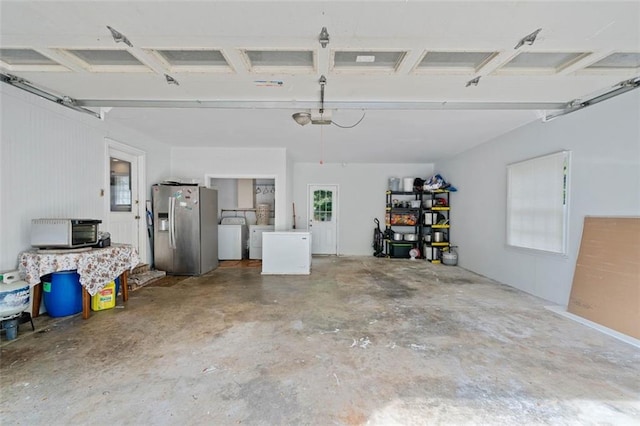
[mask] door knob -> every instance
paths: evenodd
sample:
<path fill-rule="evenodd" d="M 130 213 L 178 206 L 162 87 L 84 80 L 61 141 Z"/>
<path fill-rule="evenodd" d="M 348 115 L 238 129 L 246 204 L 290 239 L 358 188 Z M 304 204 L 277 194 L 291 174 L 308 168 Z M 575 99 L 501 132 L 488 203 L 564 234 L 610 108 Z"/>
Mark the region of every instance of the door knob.
<path fill-rule="evenodd" d="M 134 217 L 136 220 L 140 219 L 140 217 L 141 216 L 137 215 Z"/>

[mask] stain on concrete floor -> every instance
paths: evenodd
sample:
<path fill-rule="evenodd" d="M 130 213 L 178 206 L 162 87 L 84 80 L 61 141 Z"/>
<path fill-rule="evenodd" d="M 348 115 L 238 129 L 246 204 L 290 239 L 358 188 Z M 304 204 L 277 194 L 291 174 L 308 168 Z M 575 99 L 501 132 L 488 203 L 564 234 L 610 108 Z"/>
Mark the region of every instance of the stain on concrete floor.
<path fill-rule="evenodd" d="M 417 261 L 358 257 L 342 258 L 314 258 L 311 276 L 261 276 L 259 268 L 220 268 L 201 277 L 171 277 L 133 292 L 125 306 L 94 313 L 88 321 L 76 316 L 54 320 L 36 317 L 36 333 L 25 332 L 22 324 L 18 339 L 0 344 L 0 416 L 3 424 L 256 424 L 370 425 L 411 424 L 640 424 L 640 350 L 546 310 L 544 301 L 458 268 Z"/>

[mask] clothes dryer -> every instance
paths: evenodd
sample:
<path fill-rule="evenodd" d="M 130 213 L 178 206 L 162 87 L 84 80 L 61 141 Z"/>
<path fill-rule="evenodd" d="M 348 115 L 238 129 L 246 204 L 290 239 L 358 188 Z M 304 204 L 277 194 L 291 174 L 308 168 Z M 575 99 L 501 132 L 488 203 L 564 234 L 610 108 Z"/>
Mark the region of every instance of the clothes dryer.
<path fill-rule="evenodd" d="M 250 241 L 249 244 L 249 259 L 262 259 L 262 242 L 263 232 L 270 232 L 274 231 L 274 225 L 250 225 L 249 228 Z"/>

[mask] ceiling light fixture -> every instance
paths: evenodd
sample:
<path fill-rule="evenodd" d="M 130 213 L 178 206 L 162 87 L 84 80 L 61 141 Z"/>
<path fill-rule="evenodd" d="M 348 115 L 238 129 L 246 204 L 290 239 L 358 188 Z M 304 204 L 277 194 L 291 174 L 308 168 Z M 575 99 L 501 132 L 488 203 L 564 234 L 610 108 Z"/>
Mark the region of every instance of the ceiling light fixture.
<path fill-rule="evenodd" d="M 113 28 L 109 26 L 107 26 L 111 33 L 113 38 L 116 43 L 122 42 L 129 46 L 129 47 L 133 47 L 133 45 L 128 39 L 128 38 L 118 31 Z"/>
<path fill-rule="evenodd" d="M 325 125 L 332 124 L 338 127 L 345 128 L 352 128 L 358 125 L 363 119 L 365 115 L 363 111 L 363 116 L 354 124 L 350 126 L 342 126 L 332 121 L 332 110 L 325 110 L 324 105 L 324 91 L 327 80 L 323 74 L 319 80 L 321 91 L 320 108 L 316 110 L 297 112 L 291 115 L 296 123 L 302 126 L 310 123 L 313 124 Z"/>
<path fill-rule="evenodd" d="M 322 27 L 322 29 L 319 35 L 319 41 L 322 47 L 322 48 L 326 48 L 329 42 L 329 35 L 326 27 Z"/>
<path fill-rule="evenodd" d="M 179 85 L 179 83 L 176 79 L 171 76 L 167 74 L 164 74 L 166 80 L 168 84 Z"/>
<path fill-rule="evenodd" d="M 29 82 L 21 78 L 14 75 L 0 73 L 0 81 L 40 97 L 76 111 L 88 114 L 100 119 L 102 118 L 100 114 L 94 111 L 90 110 L 78 105 L 75 99 L 73 99 L 67 96 L 58 96 L 36 87 Z"/>
<path fill-rule="evenodd" d="M 321 89 L 321 95 L 319 113 L 319 117 L 313 115 L 309 112 L 298 112 L 293 114 L 292 117 L 298 124 L 303 126 L 310 123 L 315 124 L 331 124 L 331 119 L 329 114 L 328 119 L 324 117 L 324 89 L 327 81 L 325 76 L 321 75 L 319 82 Z"/>
<path fill-rule="evenodd" d="M 292 117 L 299 125 L 303 126 L 308 124 L 311 123 L 311 114 L 308 112 L 297 112 L 292 115 Z"/>
<path fill-rule="evenodd" d="M 530 34 L 526 36 L 519 41 L 513 49 L 517 49 L 521 47 L 526 44 L 528 45 L 532 45 L 535 41 L 538 34 L 542 29 L 541 27 Z"/>

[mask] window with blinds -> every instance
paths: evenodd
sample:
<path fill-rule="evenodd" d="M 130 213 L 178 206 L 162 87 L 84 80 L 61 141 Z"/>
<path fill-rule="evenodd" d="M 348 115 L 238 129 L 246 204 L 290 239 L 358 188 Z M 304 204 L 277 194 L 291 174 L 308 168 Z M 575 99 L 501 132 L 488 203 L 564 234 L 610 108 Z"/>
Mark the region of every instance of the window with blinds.
<path fill-rule="evenodd" d="M 562 254 L 566 254 L 568 219 L 568 195 L 570 151 L 563 151 L 507 165 L 507 244 L 511 246 Z"/>

